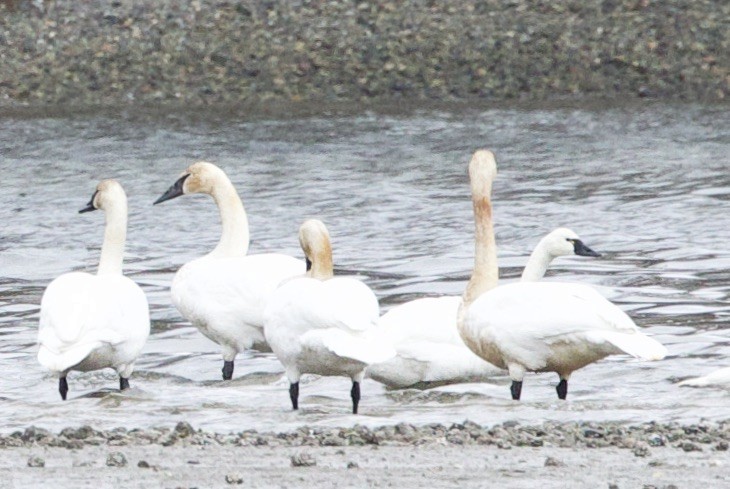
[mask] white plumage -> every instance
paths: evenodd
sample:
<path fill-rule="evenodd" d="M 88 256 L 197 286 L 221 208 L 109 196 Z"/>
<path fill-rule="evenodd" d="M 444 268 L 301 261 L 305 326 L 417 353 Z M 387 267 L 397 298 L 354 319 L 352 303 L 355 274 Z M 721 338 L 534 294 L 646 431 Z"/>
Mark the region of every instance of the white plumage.
<path fill-rule="evenodd" d="M 474 272 L 467 286 L 459 316 L 459 332 L 466 345 L 477 355 L 498 367 L 507 369 L 512 380 L 511 392 L 513 399 L 519 399 L 525 372 L 555 371 L 561 378 L 557 388 L 559 398 L 565 399 L 567 395 L 567 381 L 573 371 L 611 354 L 626 353 L 645 360 L 660 360 L 667 354 L 666 348 L 641 332 L 626 314 L 591 288 L 580 284 L 539 282 L 524 282 L 495 287 L 497 281 L 496 250 L 492 225 L 492 214 L 490 198 L 492 181 L 496 173 L 496 164 L 492 154 L 482 151 L 475 154 L 469 166 L 475 215 L 476 239 Z"/>
<path fill-rule="evenodd" d="M 683 381 L 678 384 L 679 386 L 696 387 L 716 387 L 730 389 L 730 367 L 726 367 L 715 371 L 707 375 L 695 378 L 688 379 Z"/>
<path fill-rule="evenodd" d="M 79 272 L 67 273 L 56 278 L 46 289 L 42 298 L 38 340 L 39 346 L 38 359 L 40 364 L 59 375 L 59 390 L 64 400 L 68 390 L 66 375 L 71 370 L 88 371 L 114 367 L 120 377 L 120 389 L 128 388 L 128 379 L 134 368 L 134 363 L 145 343 L 150 331 L 148 305 L 145 295 L 138 285 L 121 274 L 123 251 L 126 234 L 126 197 L 120 185 L 111 179 L 100 183 L 88 207 L 81 211 L 89 211 L 98 208 L 105 210 L 107 222 L 98 275 Z"/>
<path fill-rule="evenodd" d="M 206 193 L 213 197 L 219 209 L 222 222 L 222 231 L 219 243 L 211 253 L 186 264 L 176 273 L 171 286 L 172 301 L 181 314 L 207 337 L 221 346 L 224 363 L 223 380 L 232 379 L 235 358 L 238 352 L 252 348 L 262 351 L 270 351 L 263 334 L 264 312 L 269 296 L 282 281 L 305 272 L 303 262 L 286 255 L 273 253 L 246 255 L 249 244 L 248 221 L 242 202 L 231 182 L 223 171 L 212 163 L 200 162 L 191 165 L 155 204 L 189 193 Z"/>
<path fill-rule="evenodd" d="M 446 296 L 434 298 L 421 298 L 394 307 L 380 318 L 379 325 L 397 350 L 397 356 L 387 361 L 369 366 L 366 373 L 370 378 L 394 388 L 413 387 L 426 387 L 457 383 L 484 381 L 500 373 L 500 369 L 477 356 L 465 345 L 458 332 L 457 317 L 462 300 L 461 296 Z M 587 256 L 600 256 L 587 247 L 573 231 L 565 228 L 558 228 L 547 235 L 539 242 L 529 259 L 522 277 L 523 282 L 541 279 L 551 261 L 556 257 L 572 254 Z"/>
<path fill-rule="evenodd" d="M 345 376 L 352 379 L 353 412 L 357 413 L 360 394 L 360 386 L 366 365 L 385 360 L 395 354 L 390 344 L 379 337 L 376 328 L 379 315 L 379 304 L 374 294 L 364 283 L 352 278 L 333 278 L 332 273 L 332 260 L 328 234 L 324 224 L 316 220 L 308 220 L 301 226 L 300 241 L 311 266 L 308 276 L 294 278 L 283 283 L 272 295 L 266 310 L 265 332 L 268 343 L 285 368 L 290 384 L 290 396 L 294 410 L 298 408 L 299 378 L 306 373 L 330 376 Z"/>

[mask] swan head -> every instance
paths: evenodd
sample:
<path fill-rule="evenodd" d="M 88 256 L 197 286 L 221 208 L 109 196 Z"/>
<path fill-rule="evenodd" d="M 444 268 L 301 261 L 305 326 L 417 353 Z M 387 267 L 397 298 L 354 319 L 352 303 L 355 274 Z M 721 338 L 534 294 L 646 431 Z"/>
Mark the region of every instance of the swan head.
<path fill-rule="evenodd" d="M 492 183 L 497 173 L 497 167 L 494 155 L 490 150 L 481 149 L 476 151 L 471 158 L 468 169 L 472 192 L 473 196 L 488 197 L 491 193 Z"/>
<path fill-rule="evenodd" d="M 155 201 L 153 205 L 178 197 L 185 194 L 198 193 L 212 194 L 217 182 L 228 179 L 224 171 L 212 163 L 204 162 L 198 162 L 189 166 L 166 192 Z"/>
<path fill-rule="evenodd" d="M 122 186 L 115 179 L 109 179 L 101 181 L 97 186 L 96 189 L 86 207 L 79 210 L 80 213 L 90 212 L 99 209 L 106 210 L 116 203 L 122 201 L 126 202 L 126 194 L 124 191 Z"/>
<path fill-rule="evenodd" d="M 299 232 L 299 239 L 300 245 L 305 254 L 307 274 L 315 278 L 325 279 L 333 276 L 332 250 L 329 233 L 326 227 L 322 221 L 315 219 L 306 220 L 300 227 Z"/>
<path fill-rule="evenodd" d="M 596 257 L 600 257 L 601 255 L 585 245 L 575 232 L 567 228 L 558 228 L 543 238 L 543 242 L 550 254 L 555 257 L 569 255 L 573 254 L 583 256 Z"/>

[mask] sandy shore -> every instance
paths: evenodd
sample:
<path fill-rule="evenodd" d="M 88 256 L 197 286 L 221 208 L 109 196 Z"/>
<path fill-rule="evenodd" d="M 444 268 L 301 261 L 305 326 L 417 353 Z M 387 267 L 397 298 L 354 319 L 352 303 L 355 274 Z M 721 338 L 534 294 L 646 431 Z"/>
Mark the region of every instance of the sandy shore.
<path fill-rule="evenodd" d="M 201 487 L 224 487 L 242 484 L 248 487 L 369 487 L 391 485 L 397 487 L 480 487 L 491 484 L 507 487 L 642 487 L 646 488 L 719 487 L 730 485 L 729 457 L 730 423 L 681 425 L 652 423 L 638 426 L 623 426 L 619 424 L 547 424 L 529 427 L 509 423 L 488 428 L 468 422 L 448 426 L 438 425 L 417 426 L 402 424 L 369 429 L 362 426 L 329 429 L 304 427 L 288 433 L 245 432 L 221 434 L 196 430 L 186 422 L 171 428 L 97 431 L 90 427 L 68 428 L 56 434 L 35 427 L 0 437 L 0 487 Z"/>

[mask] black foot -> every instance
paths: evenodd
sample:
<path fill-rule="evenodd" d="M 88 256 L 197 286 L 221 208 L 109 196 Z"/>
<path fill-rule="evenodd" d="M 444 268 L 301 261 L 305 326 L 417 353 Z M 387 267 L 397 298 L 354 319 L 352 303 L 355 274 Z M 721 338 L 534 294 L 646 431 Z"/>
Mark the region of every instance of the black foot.
<path fill-rule="evenodd" d="M 290 390 L 289 388 L 290 397 L 292 404 L 293 410 L 298 410 L 299 383 L 300 382 L 298 382 L 290 384 Z"/>
<path fill-rule="evenodd" d="M 358 381 L 353 381 L 351 392 L 351 396 L 353 404 L 353 414 L 358 414 L 358 406 L 360 399 L 360 385 Z"/>
<path fill-rule="evenodd" d="M 514 400 L 518 400 L 520 399 L 522 386 L 522 381 L 512 381 L 511 387 L 510 389 L 513 401 Z"/>
<path fill-rule="evenodd" d="M 568 390 L 568 385 L 567 380 L 563 379 L 562 378 L 556 388 L 559 399 L 564 400 L 566 399 Z"/>
<path fill-rule="evenodd" d="M 129 379 L 127 378 L 120 377 L 120 391 L 122 391 L 130 388 Z"/>
<path fill-rule="evenodd" d="M 222 371 L 223 376 L 223 380 L 231 380 L 232 378 L 234 367 L 234 362 L 232 361 L 224 361 L 224 365 Z"/>
<path fill-rule="evenodd" d="M 61 377 L 59 380 L 59 391 L 62 398 L 62 400 L 66 400 L 67 396 L 68 388 L 67 380 L 66 377 Z"/>

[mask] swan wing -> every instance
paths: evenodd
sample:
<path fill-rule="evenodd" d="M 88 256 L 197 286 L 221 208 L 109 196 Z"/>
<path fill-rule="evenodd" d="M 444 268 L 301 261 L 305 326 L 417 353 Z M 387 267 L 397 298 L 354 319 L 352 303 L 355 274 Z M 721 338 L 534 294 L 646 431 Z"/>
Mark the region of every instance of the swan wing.
<path fill-rule="evenodd" d="M 486 342 L 498 345 L 510 357 L 517 358 L 530 369 L 542 369 L 552 347 L 558 345 L 578 348 L 598 346 L 607 342 L 627 353 L 647 359 L 661 358 L 666 353 L 664 347 L 641 333 L 630 317 L 591 288 L 580 284 L 542 282 L 526 283 L 522 282 L 497 287 L 479 297 L 469 308 L 466 319 L 467 329 Z"/>
<path fill-rule="evenodd" d="M 171 290 L 173 301 L 184 317 L 198 326 L 214 329 L 222 334 L 235 338 L 240 335 L 241 325 L 263 329 L 265 306 L 273 292 L 285 279 L 305 273 L 304 263 L 289 256 L 278 254 L 261 254 L 240 257 L 226 258 L 204 257 L 187 264 L 178 271 L 173 282 Z"/>
<path fill-rule="evenodd" d="M 457 330 L 457 314 L 462 301 L 459 296 L 444 296 L 431 298 L 421 298 L 393 307 L 379 319 L 379 326 L 395 345 L 402 345 L 407 349 L 409 344 L 422 341 L 463 345 Z"/>
<path fill-rule="evenodd" d="M 52 282 L 46 290 L 42 299 L 38 341 L 39 345 L 38 359 L 41 364 L 54 371 L 63 371 L 79 363 L 95 349 L 106 344 L 119 349 L 122 357 L 132 360 L 136 357 L 143 346 L 149 333 L 149 312 L 146 298 L 139 286 L 126 277 L 114 275 L 97 276 L 83 273 L 64 274 Z"/>

